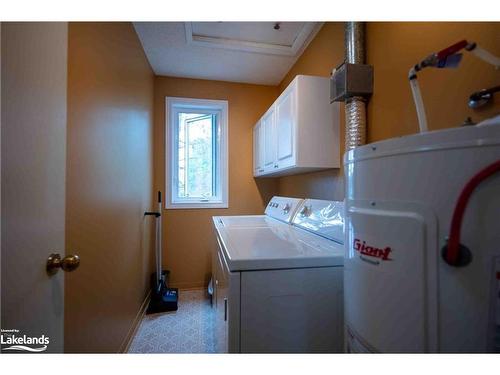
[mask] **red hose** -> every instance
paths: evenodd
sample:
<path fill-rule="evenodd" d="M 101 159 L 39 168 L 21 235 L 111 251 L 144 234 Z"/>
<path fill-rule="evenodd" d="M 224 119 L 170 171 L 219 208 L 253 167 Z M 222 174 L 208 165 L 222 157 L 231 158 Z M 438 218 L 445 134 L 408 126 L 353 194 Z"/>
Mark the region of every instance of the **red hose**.
<path fill-rule="evenodd" d="M 450 265 L 456 265 L 458 261 L 460 241 L 460 234 L 463 217 L 466 208 L 471 195 L 480 183 L 492 175 L 500 171 L 500 159 L 480 171 L 469 180 L 462 190 L 456 203 L 451 223 L 450 231 L 447 248 L 446 259 Z"/>
<path fill-rule="evenodd" d="M 440 60 L 445 58 L 456 53 L 467 46 L 468 42 L 466 40 L 462 40 L 458 42 L 436 53 L 437 58 Z"/>

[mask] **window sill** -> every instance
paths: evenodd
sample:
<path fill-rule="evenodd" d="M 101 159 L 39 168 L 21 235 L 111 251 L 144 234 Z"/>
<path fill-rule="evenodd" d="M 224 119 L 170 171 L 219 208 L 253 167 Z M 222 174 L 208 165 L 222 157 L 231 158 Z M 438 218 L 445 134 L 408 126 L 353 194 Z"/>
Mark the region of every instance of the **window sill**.
<path fill-rule="evenodd" d="M 170 203 L 166 202 L 165 209 L 227 209 L 228 207 L 228 203 L 224 202 L 196 202 L 174 203 Z"/>

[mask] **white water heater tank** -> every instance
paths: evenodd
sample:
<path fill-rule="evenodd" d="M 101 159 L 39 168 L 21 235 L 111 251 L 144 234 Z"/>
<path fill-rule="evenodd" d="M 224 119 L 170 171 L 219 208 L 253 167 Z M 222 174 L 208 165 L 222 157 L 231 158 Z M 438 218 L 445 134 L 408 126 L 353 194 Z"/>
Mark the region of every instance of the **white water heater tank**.
<path fill-rule="evenodd" d="M 346 191 L 346 256 L 344 270 L 346 343 L 348 352 L 500 352 L 500 172 L 492 174 L 479 183 L 468 200 L 461 224 L 460 243 L 470 251 L 462 251 L 463 265 L 449 265 L 442 256 L 443 248 L 448 250 L 447 241 L 457 201 L 471 178 L 487 167 L 500 163 L 500 116 L 478 125 L 424 133 L 374 143 L 351 150 L 345 155 Z"/>

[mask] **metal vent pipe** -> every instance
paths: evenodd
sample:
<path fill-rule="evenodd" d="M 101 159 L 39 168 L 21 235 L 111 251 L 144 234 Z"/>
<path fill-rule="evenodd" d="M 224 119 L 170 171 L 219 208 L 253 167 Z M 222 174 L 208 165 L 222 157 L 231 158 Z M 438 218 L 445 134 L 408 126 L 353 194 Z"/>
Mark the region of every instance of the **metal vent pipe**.
<path fill-rule="evenodd" d="M 366 143 L 366 98 L 359 96 L 354 96 L 346 99 L 345 106 L 346 125 L 345 144 L 345 150 L 346 152 L 356 147 Z M 345 27 L 345 55 L 347 63 L 356 64 L 365 64 L 365 23 L 361 22 L 346 22 Z"/>

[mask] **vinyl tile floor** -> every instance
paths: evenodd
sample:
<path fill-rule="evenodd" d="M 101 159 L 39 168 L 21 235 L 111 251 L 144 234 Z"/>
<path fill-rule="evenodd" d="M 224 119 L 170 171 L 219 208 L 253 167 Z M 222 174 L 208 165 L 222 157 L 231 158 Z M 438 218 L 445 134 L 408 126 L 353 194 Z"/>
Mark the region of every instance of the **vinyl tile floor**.
<path fill-rule="evenodd" d="M 215 353 L 213 314 L 210 301 L 205 288 L 194 290 L 180 290 L 178 311 L 174 312 L 145 315 L 129 348 L 129 353 Z"/>

